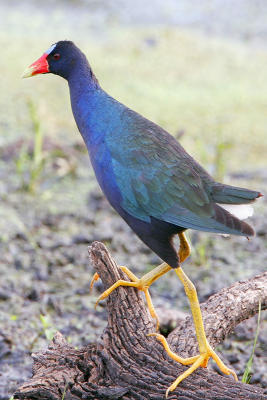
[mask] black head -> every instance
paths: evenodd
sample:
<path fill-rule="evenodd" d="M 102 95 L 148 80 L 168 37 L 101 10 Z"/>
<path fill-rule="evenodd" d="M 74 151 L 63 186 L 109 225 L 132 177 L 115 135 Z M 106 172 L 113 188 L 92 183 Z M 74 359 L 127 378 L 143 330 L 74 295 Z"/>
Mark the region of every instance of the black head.
<path fill-rule="evenodd" d="M 71 41 L 64 40 L 66 41 L 60 41 L 54 44 L 36 61 L 27 68 L 22 77 L 28 77 L 33 76 L 38 74 L 51 73 L 58 75 L 68 80 L 71 75 L 78 67 L 80 71 L 85 69 L 90 70 L 88 62 L 85 56 L 77 46 Z"/>
<path fill-rule="evenodd" d="M 77 46 L 71 41 L 58 41 L 55 45 L 51 46 L 52 51 L 47 55 L 47 60 L 49 68 L 49 72 L 61 76 L 67 80 L 71 73 L 75 70 L 77 66 L 81 67 L 84 64 L 89 65 L 85 56 Z"/>

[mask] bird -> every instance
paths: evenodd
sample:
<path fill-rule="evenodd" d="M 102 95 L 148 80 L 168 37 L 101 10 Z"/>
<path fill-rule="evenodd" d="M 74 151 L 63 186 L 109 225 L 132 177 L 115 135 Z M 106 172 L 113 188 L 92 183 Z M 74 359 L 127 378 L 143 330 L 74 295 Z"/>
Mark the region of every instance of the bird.
<path fill-rule="evenodd" d="M 209 359 L 213 358 L 222 372 L 237 379 L 236 373 L 225 365 L 207 341 L 197 294 L 195 287 L 180 265 L 190 256 L 190 247 L 185 234 L 187 229 L 249 237 L 255 235 L 253 228 L 234 214 L 238 212 L 246 216 L 251 214 L 251 203 L 263 195 L 258 191 L 228 185 L 215 181 L 212 177 L 197 161 L 192 158 L 175 138 L 165 130 L 110 96 L 99 84 L 85 55 L 72 41 L 64 40 L 54 44 L 36 61 L 25 70 L 23 77 L 52 73 L 66 79 L 69 86 L 71 105 L 75 121 L 85 143 L 98 182 L 104 194 L 111 205 L 143 242 L 162 259 L 162 263 L 139 279 L 126 267 L 121 267 L 130 280 L 118 280 L 100 296 L 97 302 L 109 296 L 112 291 L 121 286 L 131 286 L 144 291 L 150 313 L 156 320 L 158 328 L 158 319 L 149 292 L 150 285 L 173 268 L 182 283 L 190 305 L 200 354 L 186 359 L 172 352 L 164 336 L 156 332 L 149 334 L 160 341 L 169 356 L 183 365 L 191 365 L 166 389 L 166 397 L 186 378 L 200 367 L 206 367 Z M 175 247 L 173 239 L 178 234 L 180 241 L 178 252 Z M 95 273 L 91 285 L 100 277 Z"/>

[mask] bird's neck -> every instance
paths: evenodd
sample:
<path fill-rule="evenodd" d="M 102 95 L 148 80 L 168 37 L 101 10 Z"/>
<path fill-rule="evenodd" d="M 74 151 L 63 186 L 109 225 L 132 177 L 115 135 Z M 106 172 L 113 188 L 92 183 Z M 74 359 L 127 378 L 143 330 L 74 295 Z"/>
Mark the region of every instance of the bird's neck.
<path fill-rule="evenodd" d="M 88 90 L 94 90 L 100 87 L 97 80 L 91 69 L 89 64 L 86 60 L 82 60 L 82 61 L 76 64 L 69 74 L 67 79 L 71 93 L 75 94 L 77 97 L 77 95 L 81 95 L 85 88 Z"/>
<path fill-rule="evenodd" d="M 72 72 L 68 78 L 68 81 L 70 93 L 71 104 L 74 117 L 79 130 L 88 148 L 91 134 L 90 125 L 90 120 L 94 112 L 95 104 L 97 98 L 102 91 L 99 85 L 97 80 L 91 70 L 89 64 L 82 64 Z"/>

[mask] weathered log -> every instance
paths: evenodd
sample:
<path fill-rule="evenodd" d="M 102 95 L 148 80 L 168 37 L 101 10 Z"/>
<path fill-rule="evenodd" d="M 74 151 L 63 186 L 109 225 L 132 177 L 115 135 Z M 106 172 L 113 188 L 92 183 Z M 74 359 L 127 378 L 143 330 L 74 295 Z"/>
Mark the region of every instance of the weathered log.
<path fill-rule="evenodd" d="M 34 355 L 33 377 L 19 388 L 13 397 L 18 399 L 61 400 L 94 399 L 155 400 L 164 399 L 167 387 L 187 368 L 174 362 L 167 356 L 160 343 L 153 337 L 148 337 L 147 334 L 155 331 L 155 324 L 147 310 L 142 293 L 130 287 L 120 287 L 110 295 L 107 301 L 108 323 L 106 328 L 97 343 L 78 350 L 69 345 L 60 333 L 56 334 L 48 349 Z M 267 289 L 267 273 L 246 282 L 240 282 L 214 295 L 202 306 L 206 328 L 207 338 L 214 347 L 241 321 L 255 314 L 258 310 L 259 299 L 266 309 Z M 233 381 L 231 377 L 223 377 L 208 369 L 200 368 L 180 384 L 174 392 L 169 394 L 169 399 L 189 400 L 206 399 L 218 400 L 243 399 L 266 399 L 263 389 Z M 90 260 L 107 288 L 118 279 L 128 279 L 111 258 L 103 243 L 94 242 L 89 249 Z M 169 336 L 168 341 L 172 343 L 172 349 L 178 353 L 191 355 L 197 351 L 191 319 L 187 317 Z"/>

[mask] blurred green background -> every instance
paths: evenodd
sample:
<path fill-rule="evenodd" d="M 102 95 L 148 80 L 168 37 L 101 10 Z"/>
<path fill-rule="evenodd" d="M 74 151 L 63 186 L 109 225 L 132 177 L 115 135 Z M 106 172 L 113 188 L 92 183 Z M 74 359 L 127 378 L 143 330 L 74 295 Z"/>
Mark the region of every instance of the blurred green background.
<path fill-rule="evenodd" d="M 25 80 L 21 79 L 22 71 L 40 56 L 51 44 L 63 39 L 73 40 L 85 53 L 102 87 L 114 97 L 174 134 L 188 151 L 214 176 L 225 182 L 266 192 L 267 184 L 266 158 L 267 150 L 267 5 L 265 1 L 186 0 L 114 1 L 81 0 L 65 1 L 30 1 L 2 0 L 0 4 L 0 222 L 0 350 L 2 345 L 5 353 L 0 353 L 0 399 L 6 399 L 23 379 L 30 375 L 30 352 L 45 345 L 51 332 L 59 328 L 75 346 L 90 342 L 99 335 L 106 323 L 104 307 L 94 312 L 93 303 L 99 293 L 89 294 L 88 286 L 93 270 L 88 264 L 87 245 L 94 240 L 104 241 L 118 262 L 129 266 L 140 275 L 161 261 L 148 251 L 109 207 L 98 188 L 83 144 L 73 120 L 66 81 L 52 75 L 40 76 Z M 225 238 L 215 235 L 190 233 L 193 251 L 186 268 L 199 290 L 200 299 L 205 300 L 209 295 L 236 280 L 248 278 L 264 270 L 267 258 L 266 231 L 266 202 L 263 198 L 255 207 L 255 215 L 251 221 L 258 233 L 257 238 L 249 242 L 241 238 Z M 152 294 L 156 307 L 188 309 L 186 300 L 179 283 L 167 276 L 153 286 Z M 256 370 L 259 376 L 255 382 L 267 386 L 267 380 L 259 352 Z M 247 358 L 241 355 L 235 366 L 241 376 Z M 267 345 L 262 332 L 259 346 Z M 5 337 L 12 338 L 12 347 Z M 102 291 L 101 286 L 96 286 L 96 291 Z M 250 354 L 248 347 L 242 353 Z M 246 345 L 251 338 L 248 333 Z"/>
<path fill-rule="evenodd" d="M 196 13 L 196 5 L 189 7 L 189 2 L 148 2 L 146 6 L 138 1 L 132 11 L 131 2 L 87 1 L 65 1 L 31 2 L 1 1 L 1 104 L 1 144 L 17 137 L 29 137 L 29 118 L 26 104 L 29 97 L 35 103 L 46 135 L 65 141 L 77 141 L 75 126 L 70 111 L 66 83 L 54 76 L 38 77 L 33 81 L 20 81 L 21 72 L 27 65 L 37 58 L 54 42 L 64 39 L 71 39 L 85 52 L 104 89 L 112 95 L 173 133 L 183 129 L 186 134 L 182 140 L 187 149 L 197 158 L 212 170 L 216 161 L 216 149 L 221 142 L 231 145 L 227 150 L 225 161 L 228 171 L 238 171 L 245 158 L 247 168 L 264 167 L 266 150 L 266 117 L 267 95 L 266 47 L 260 34 L 264 26 L 254 27 L 249 25 L 262 17 L 265 10 L 256 5 L 262 2 L 238 2 L 228 7 L 227 21 L 216 21 L 224 11 L 223 3 L 202 0 L 203 21 L 198 21 L 191 27 L 186 25 L 190 12 Z M 243 18 L 236 19 L 236 13 L 247 7 L 247 12 Z M 222 25 L 220 34 L 216 34 L 217 25 Z M 175 14 L 180 15 L 175 25 Z M 213 18 L 215 27 L 209 26 Z M 231 28 L 236 31 L 231 38 Z M 143 9 L 149 8 L 146 13 Z"/>

